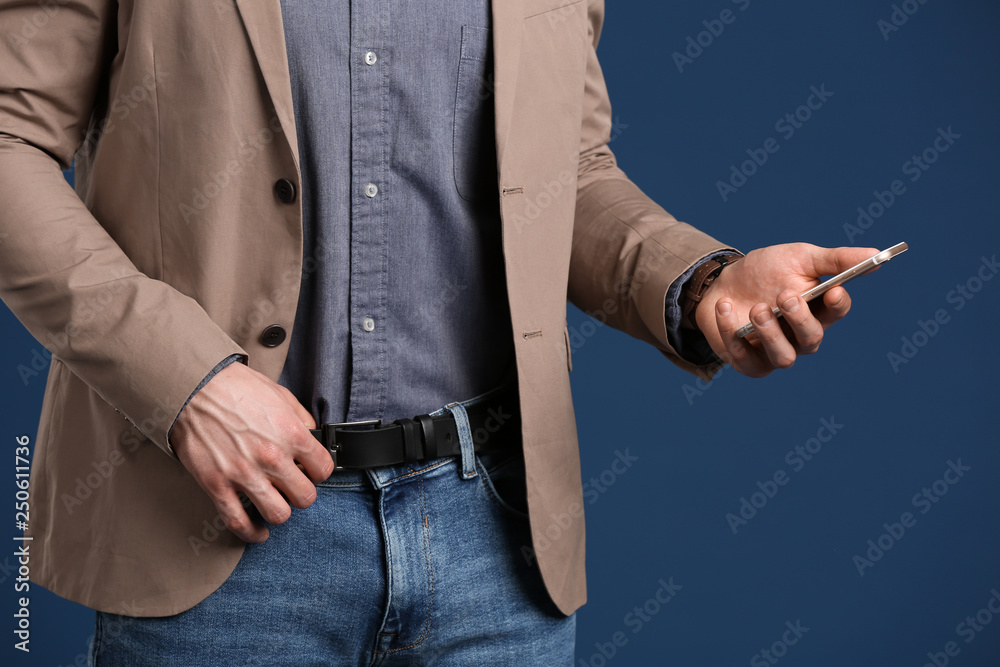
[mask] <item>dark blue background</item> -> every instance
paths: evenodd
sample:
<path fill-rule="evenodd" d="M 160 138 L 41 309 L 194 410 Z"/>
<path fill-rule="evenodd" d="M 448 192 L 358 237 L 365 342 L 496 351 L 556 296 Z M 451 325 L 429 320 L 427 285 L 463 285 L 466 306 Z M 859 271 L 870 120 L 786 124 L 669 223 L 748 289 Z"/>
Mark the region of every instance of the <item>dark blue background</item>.
<path fill-rule="evenodd" d="M 619 0 L 609 3 L 601 54 L 618 121 L 613 146 L 623 167 L 644 190 L 678 217 L 743 250 L 786 241 L 885 247 L 905 239 L 912 249 L 878 273 L 851 284 L 854 311 L 830 332 L 820 353 L 763 380 L 750 380 L 727 368 L 709 386 L 672 367 L 654 350 L 572 311 L 575 392 L 584 471 L 588 483 L 589 603 L 579 614 L 577 664 L 772 665 L 758 653 L 781 641 L 788 621 L 809 629 L 778 661 L 784 665 L 922 665 L 953 640 L 960 651 L 948 663 L 962 667 L 1000 666 L 1000 618 L 993 619 L 967 643 L 955 627 L 984 608 L 1000 581 L 1000 519 L 997 365 L 1000 280 L 989 280 L 959 309 L 947 296 L 1000 252 L 997 216 L 1000 8 L 990 0 L 909 0 L 909 19 L 885 38 L 877 22 L 891 19 L 893 3 L 850 0 L 835 3 Z M 69 665 L 86 654 L 92 613 L 32 587 L 32 656 L 4 648 L 20 664 Z M 35 433 L 45 375 L 22 381 L 17 369 L 41 349 L 3 309 L 3 439 L 12 454 L 14 435 Z M 771 136 L 781 147 L 725 202 L 716 185 Z M 861 577 L 853 560 L 907 511 L 916 521 Z M 780 470 L 789 480 L 734 535 L 726 518 Z M 844 228 L 898 178 L 907 188 L 864 233 L 850 241 Z M 673 59 L 726 8 L 736 17 L 681 73 Z M 914 182 L 902 164 L 932 145 L 940 127 L 961 136 Z M 911 500 L 959 460 L 970 469 L 923 515 Z M 807 101 L 811 85 L 834 94 L 789 138 L 774 123 Z M 797 472 L 785 454 L 816 436 L 822 419 L 844 426 Z M 895 370 L 888 359 L 942 308 L 949 319 Z M 11 556 L 0 556 L 4 609 L 13 609 Z M 671 577 L 677 593 L 667 604 L 648 603 Z M 610 467 L 619 451 L 638 459 L 620 475 Z"/>

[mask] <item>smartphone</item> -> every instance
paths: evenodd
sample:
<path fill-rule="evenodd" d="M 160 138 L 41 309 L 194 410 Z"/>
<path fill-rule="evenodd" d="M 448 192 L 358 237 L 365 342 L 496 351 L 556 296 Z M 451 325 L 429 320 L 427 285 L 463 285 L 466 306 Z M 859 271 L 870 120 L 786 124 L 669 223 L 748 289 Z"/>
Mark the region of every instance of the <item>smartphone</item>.
<path fill-rule="evenodd" d="M 872 270 L 879 265 L 888 261 L 908 249 L 907 243 L 902 242 L 882 251 L 835 276 L 832 277 L 813 288 L 805 292 L 801 296 L 807 302 L 819 297 L 833 287 L 841 285 Z M 737 331 L 737 335 L 742 338 L 756 331 L 752 323 L 748 323 Z M 777 318 L 782 316 L 780 309 L 776 307 L 771 310 Z"/>

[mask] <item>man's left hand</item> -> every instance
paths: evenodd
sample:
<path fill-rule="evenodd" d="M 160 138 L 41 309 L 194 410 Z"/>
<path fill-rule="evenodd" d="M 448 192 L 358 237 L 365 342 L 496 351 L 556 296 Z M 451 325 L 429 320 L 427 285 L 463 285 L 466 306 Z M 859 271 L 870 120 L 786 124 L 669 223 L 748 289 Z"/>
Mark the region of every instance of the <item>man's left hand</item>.
<path fill-rule="evenodd" d="M 810 306 L 799 295 L 819 284 L 822 276 L 837 274 L 878 253 L 876 248 L 822 248 L 802 242 L 768 247 L 752 251 L 733 265 L 725 268 L 705 293 L 695 313 L 697 324 L 716 354 L 743 374 L 753 377 L 763 377 L 775 369 L 791 367 L 799 355 L 815 353 L 823 338 L 825 329 L 848 313 L 851 305 L 850 297 L 843 287 L 832 288 Z M 752 320 L 758 337 L 752 341 L 737 337 L 736 330 Z M 783 322 L 772 314 L 771 309 L 776 305 L 781 309 Z"/>

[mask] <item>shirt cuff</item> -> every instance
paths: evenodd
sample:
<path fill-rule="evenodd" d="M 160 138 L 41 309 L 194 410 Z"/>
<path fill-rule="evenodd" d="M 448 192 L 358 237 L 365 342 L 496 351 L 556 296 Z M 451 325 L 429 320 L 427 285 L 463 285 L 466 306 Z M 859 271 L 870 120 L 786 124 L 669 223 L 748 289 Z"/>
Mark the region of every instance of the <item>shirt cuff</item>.
<path fill-rule="evenodd" d="M 681 358 L 696 365 L 705 365 L 718 362 L 720 358 L 715 354 L 704 335 L 699 330 L 685 329 L 680 328 L 682 316 L 681 300 L 683 287 L 700 266 L 709 261 L 725 255 L 732 255 L 734 250 L 723 250 L 707 256 L 691 267 L 671 284 L 665 298 L 665 311 L 668 340 Z"/>
<path fill-rule="evenodd" d="M 186 407 L 197 393 L 217 374 L 223 369 L 234 362 L 241 361 L 245 359 L 244 355 L 238 354 L 232 354 L 221 361 L 206 375 L 184 403 L 167 432 L 167 437 L 168 443 L 174 426 Z"/>

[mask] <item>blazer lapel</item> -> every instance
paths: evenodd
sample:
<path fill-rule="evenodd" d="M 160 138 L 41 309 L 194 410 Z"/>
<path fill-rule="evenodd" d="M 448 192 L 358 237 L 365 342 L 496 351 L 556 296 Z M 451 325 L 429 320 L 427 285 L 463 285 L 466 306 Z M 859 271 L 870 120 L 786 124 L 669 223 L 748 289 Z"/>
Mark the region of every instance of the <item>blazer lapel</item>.
<path fill-rule="evenodd" d="M 279 120 L 286 133 L 296 164 L 299 163 L 288 62 L 279 0 L 236 0 L 247 34 Z M 502 168 L 513 112 L 523 36 L 523 0 L 493 0 L 494 48 L 495 106 L 498 164 Z"/>
<path fill-rule="evenodd" d="M 498 166 L 502 169 L 507 141 L 509 136 L 514 105 L 524 28 L 523 19 L 523 0 L 492 0 L 494 60 L 494 87 Z"/>
<path fill-rule="evenodd" d="M 235 0 L 258 64 L 277 115 L 288 140 L 296 166 L 300 165 L 289 70 L 280 3 L 279 0 Z"/>

